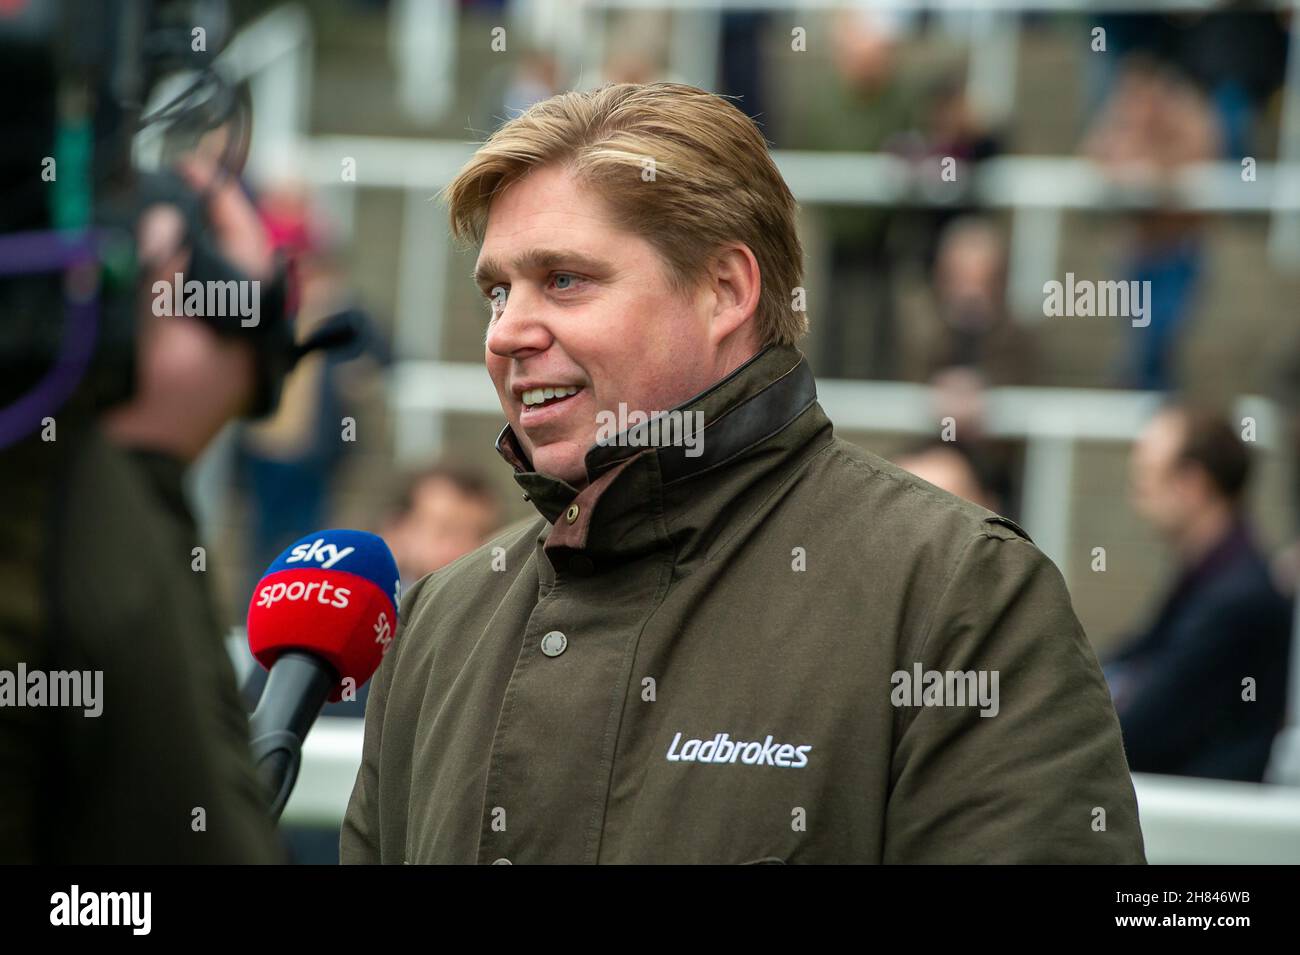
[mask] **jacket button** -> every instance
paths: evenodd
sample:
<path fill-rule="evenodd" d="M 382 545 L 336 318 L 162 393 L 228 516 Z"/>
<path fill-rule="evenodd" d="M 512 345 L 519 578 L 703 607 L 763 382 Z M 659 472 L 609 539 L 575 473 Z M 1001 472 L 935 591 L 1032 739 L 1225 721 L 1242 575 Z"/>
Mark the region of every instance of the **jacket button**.
<path fill-rule="evenodd" d="M 570 505 L 566 511 L 565 516 L 567 523 L 572 524 L 577 520 L 580 512 L 580 507 L 576 503 Z"/>
<path fill-rule="evenodd" d="M 492 865 L 510 865 L 512 864 L 509 859 L 503 857 L 497 859 L 493 861 Z"/>
<path fill-rule="evenodd" d="M 594 563 L 590 558 L 581 554 L 572 556 L 568 563 L 568 570 L 572 573 L 578 576 L 588 576 L 592 574 L 594 570 Z"/>
<path fill-rule="evenodd" d="M 556 657 L 563 653 L 567 646 L 567 637 L 561 631 L 550 631 L 542 638 L 541 645 L 542 652 L 549 657 Z"/>

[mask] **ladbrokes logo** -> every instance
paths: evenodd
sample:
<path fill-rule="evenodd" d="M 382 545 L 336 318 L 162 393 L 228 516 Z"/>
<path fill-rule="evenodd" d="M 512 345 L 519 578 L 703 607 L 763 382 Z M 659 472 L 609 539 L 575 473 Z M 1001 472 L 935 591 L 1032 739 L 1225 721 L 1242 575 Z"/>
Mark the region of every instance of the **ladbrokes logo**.
<path fill-rule="evenodd" d="M 811 744 L 797 745 L 774 742 L 774 737 L 769 734 L 764 742 L 732 740 L 727 733 L 720 733 L 707 740 L 689 738 L 683 742 L 681 732 L 677 732 L 666 754 L 667 761 L 691 761 L 705 763 L 741 763 L 747 765 L 767 765 L 791 768 L 804 768 L 808 763 L 808 752 L 813 748 Z"/>

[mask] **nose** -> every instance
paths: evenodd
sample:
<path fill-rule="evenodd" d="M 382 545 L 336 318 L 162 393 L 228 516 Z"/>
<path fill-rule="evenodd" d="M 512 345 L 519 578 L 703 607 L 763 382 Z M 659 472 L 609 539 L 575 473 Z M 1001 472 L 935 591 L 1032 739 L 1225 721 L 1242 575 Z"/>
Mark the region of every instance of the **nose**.
<path fill-rule="evenodd" d="M 522 283 L 513 286 L 503 305 L 496 308 L 496 312 L 488 327 L 485 344 L 489 351 L 503 358 L 522 358 L 543 350 L 551 344 L 553 338 L 541 314 L 541 302 Z"/>

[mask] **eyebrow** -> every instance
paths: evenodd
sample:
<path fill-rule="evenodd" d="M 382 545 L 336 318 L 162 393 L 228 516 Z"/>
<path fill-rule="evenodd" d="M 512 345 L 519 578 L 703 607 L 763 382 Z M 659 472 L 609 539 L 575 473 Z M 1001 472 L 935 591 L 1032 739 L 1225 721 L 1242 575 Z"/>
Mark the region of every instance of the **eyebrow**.
<path fill-rule="evenodd" d="M 606 261 L 570 250 L 537 248 L 524 251 L 514 258 L 512 263 L 516 271 L 542 270 L 564 265 L 598 276 L 608 274 L 612 267 Z M 498 260 L 488 256 L 480 260 L 473 271 L 472 278 L 480 286 L 502 279 L 508 269 Z"/>

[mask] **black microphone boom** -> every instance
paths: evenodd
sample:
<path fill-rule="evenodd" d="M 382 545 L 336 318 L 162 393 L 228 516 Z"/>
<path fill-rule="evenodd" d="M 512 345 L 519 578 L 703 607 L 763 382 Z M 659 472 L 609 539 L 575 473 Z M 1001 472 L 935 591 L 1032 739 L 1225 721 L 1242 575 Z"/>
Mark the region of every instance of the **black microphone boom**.
<path fill-rule="evenodd" d="M 276 659 L 269 672 L 266 685 L 250 721 L 251 749 L 255 767 L 271 798 L 270 809 L 272 821 L 278 821 L 296 781 L 300 765 L 303 741 L 334 687 L 338 685 L 339 677 L 330 665 L 320 658 L 307 652 L 290 650 Z"/>

